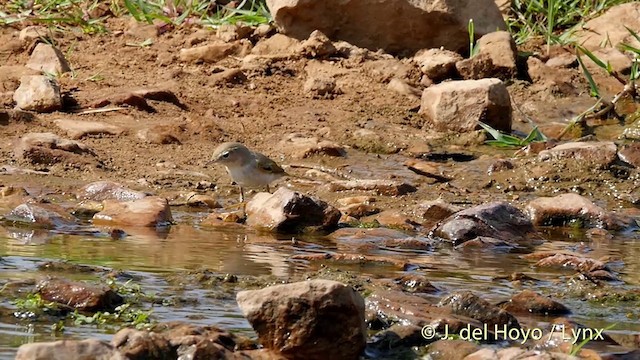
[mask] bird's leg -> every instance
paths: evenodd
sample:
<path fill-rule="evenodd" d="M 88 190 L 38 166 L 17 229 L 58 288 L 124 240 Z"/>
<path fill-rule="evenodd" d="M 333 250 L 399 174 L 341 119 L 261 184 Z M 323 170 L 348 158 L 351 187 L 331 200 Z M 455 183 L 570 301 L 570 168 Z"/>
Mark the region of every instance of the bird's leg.
<path fill-rule="evenodd" d="M 244 191 L 242 186 L 239 186 L 240 190 L 240 202 L 242 203 L 246 202 L 245 201 Z"/>
<path fill-rule="evenodd" d="M 268 184 L 267 183 L 266 188 L 267 192 L 270 193 L 270 189 Z"/>

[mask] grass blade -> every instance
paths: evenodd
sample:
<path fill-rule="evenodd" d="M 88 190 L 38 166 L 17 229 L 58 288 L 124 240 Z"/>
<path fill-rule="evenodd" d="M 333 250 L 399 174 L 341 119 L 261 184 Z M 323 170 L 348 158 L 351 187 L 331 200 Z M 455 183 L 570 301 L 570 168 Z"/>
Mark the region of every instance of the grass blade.
<path fill-rule="evenodd" d="M 584 64 L 578 51 L 576 53 L 577 59 L 581 68 L 582 68 L 583 72 L 589 83 L 590 89 L 590 94 L 591 96 L 596 98 L 600 98 L 600 95 L 599 90 L 591 74 Z"/>

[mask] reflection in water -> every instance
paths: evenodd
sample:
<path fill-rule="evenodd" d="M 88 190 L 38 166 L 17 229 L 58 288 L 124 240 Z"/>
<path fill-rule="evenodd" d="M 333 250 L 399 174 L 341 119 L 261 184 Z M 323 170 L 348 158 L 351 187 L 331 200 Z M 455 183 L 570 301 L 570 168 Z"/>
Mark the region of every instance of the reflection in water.
<path fill-rule="evenodd" d="M 123 270 L 133 274 L 146 292 L 197 300 L 176 306 L 154 305 L 153 314 L 158 321 L 182 320 L 204 325 L 215 324 L 252 335 L 249 325 L 242 316 L 233 298 L 218 299 L 206 289 L 177 288 L 164 281 L 164 275 L 187 270 L 207 270 L 217 273 L 243 275 L 270 275 L 285 279 L 301 271 L 318 269 L 322 263 L 299 259 L 291 260 L 291 255 L 325 253 L 336 254 L 348 250 L 322 238 L 280 239 L 268 234 L 246 233 L 238 229 L 213 230 L 185 224 L 173 226 L 162 231 L 146 228 L 124 229 L 128 236 L 116 240 L 108 236 L 110 229 L 103 228 L 97 236 L 58 233 L 39 229 L 13 228 L 0 228 L 0 286 L 10 281 L 35 279 L 43 275 L 37 266 L 47 260 L 66 260 L 76 264 L 98 265 Z M 557 281 L 566 282 L 574 274 L 570 271 L 532 267 L 534 262 L 521 258 L 519 253 L 507 253 L 488 250 L 454 250 L 448 245 L 444 244 L 432 251 L 418 251 L 370 250 L 361 254 L 381 259 L 390 259 L 411 265 L 430 279 L 442 292 L 433 296 L 435 301 L 445 293 L 462 289 L 474 291 L 489 301 L 496 303 L 507 299 L 522 288 L 512 282 L 493 279 L 516 272 L 522 272 L 541 281 L 535 283 L 535 290 L 549 294 L 560 293 Z M 640 285 L 640 245 L 637 234 L 629 234 L 609 240 L 588 241 L 583 233 L 546 233 L 548 241 L 535 250 L 568 250 L 583 253 L 592 258 L 610 257 L 621 259 L 614 268 L 626 284 L 620 286 Z M 63 334 L 52 335 L 48 325 L 23 322 L 16 319 L 8 312 L 0 321 L 0 358 L 12 358 L 18 345 L 32 341 L 44 341 L 62 338 L 110 337 L 106 330 L 90 326 L 69 326 Z M 360 263 L 357 258 L 351 262 L 331 265 L 364 274 L 373 278 L 393 278 L 403 273 L 399 266 L 381 263 Z M 573 319 L 589 326 L 602 326 L 592 314 L 603 309 L 600 305 L 587 303 L 573 297 L 561 301 L 575 312 Z M 628 321 L 624 304 L 617 304 L 620 308 L 608 314 L 605 320 L 619 322 L 618 328 L 627 331 L 640 331 L 640 325 Z M 5 299 L 1 307 L 13 309 L 13 305 Z"/>

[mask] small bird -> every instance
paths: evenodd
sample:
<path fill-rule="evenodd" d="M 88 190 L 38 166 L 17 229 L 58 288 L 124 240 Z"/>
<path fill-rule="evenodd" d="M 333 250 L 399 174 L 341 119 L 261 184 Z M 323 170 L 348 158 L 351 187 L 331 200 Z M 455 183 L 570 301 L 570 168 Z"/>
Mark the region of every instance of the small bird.
<path fill-rule="evenodd" d="M 219 163 L 224 165 L 232 179 L 240 188 L 241 196 L 240 200 L 244 203 L 244 188 L 266 187 L 267 192 L 269 192 L 269 184 L 287 174 L 278 164 L 261 153 L 252 151 L 242 144 L 235 142 L 226 142 L 219 145 L 214 151 L 210 163 Z"/>

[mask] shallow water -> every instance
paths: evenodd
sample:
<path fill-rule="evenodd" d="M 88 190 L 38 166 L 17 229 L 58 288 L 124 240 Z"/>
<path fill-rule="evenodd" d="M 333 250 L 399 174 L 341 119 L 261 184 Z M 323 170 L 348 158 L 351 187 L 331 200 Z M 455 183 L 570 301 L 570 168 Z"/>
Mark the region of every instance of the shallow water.
<path fill-rule="evenodd" d="M 0 284 L 36 279 L 48 273 L 38 270 L 38 265 L 51 260 L 65 260 L 74 264 L 96 265 L 123 271 L 132 276 L 143 291 L 181 299 L 180 305 L 167 306 L 153 305 L 153 319 L 157 321 L 181 320 L 196 324 L 215 325 L 255 337 L 248 322 L 242 317 L 233 297 L 218 298 L 207 288 L 189 286 L 179 287 L 166 281 L 165 276 L 187 270 L 207 269 L 213 273 L 243 275 L 271 275 L 283 279 L 300 272 L 317 269 L 319 264 L 289 258 L 296 253 L 338 252 L 335 244 L 323 238 L 298 238 L 293 243 L 290 236 L 277 237 L 203 228 L 195 225 L 204 214 L 175 212 L 176 220 L 181 223 L 163 232 L 143 229 L 117 240 L 107 237 L 62 234 L 39 230 L 0 228 Z M 446 293 L 458 290 L 471 290 L 492 302 L 504 301 L 523 288 L 531 288 L 542 293 L 560 295 L 574 272 L 533 268 L 533 261 L 520 258 L 521 252 L 531 252 L 526 249 L 509 253 L 493 250 L 454 250 L 443 244 L 431 251 L 379 250 L 373 254 L 400 259 L 416 266 L 441 292 L 432 296 L 435 302 Z M 584 253 L 593 258 L 608 256 L 620 259 L 614 268 L 621 278 L 620 289 L 640 287 L 640 237 L 638 233 L 617 234 L 613 239 L 593 242 L 587 239 L 582 231 L 567 232 L 550 231 L 544 234 L 550 241 L 538 246 L 535 250 L 568 250 Z M 17 347 L 23 343 L 61 339 L 98 337 L 108 340 L 116 329 L 91 325 L 75 326 L 69 323 L 62 334 L 51 333 L 50 324 L 33 323 L 11 316 L 15 306 L 5 298 L 0 307 L 8 309 L 0 319 L 0 359 L 13 358 Z M 590 327 L 602 327 L 615 323 L 614 332 L 630 334 L 640 332 L 640 324 L 636 318 L 627 318 L 628 313 L 637 314 L 636 302 L 601 305 L 569 297 L 558 300 L 573 311 L 571 319 Z M 375 278 L 393 278 L 404 272 L 395 267 L 369 264 L 347 264 L 339 266 L 333 263 L 329 266 L 350 270 Z M 507 280 L 495 280 L 496 276 L 506 276 L 514 272 L 521 272 L 542 281 L 522 284 L 522 288 Z M 82 279 L 96 279 L 96 274 L 80 273 L 68 277 Z M 543 325 L 548 319 L 539 318 L 532 320 Z"/>

